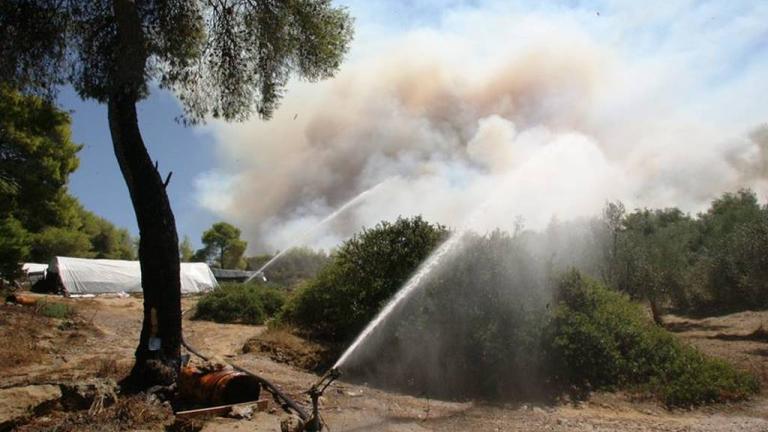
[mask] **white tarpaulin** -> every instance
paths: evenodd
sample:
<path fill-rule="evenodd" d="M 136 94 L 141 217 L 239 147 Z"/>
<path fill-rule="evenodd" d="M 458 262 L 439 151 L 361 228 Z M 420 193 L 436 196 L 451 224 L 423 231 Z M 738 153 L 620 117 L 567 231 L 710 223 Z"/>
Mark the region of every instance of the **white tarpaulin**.
<path fill-rule="evenodd" d="M 55 257 L 50 266 L 49 273 L 58 273 L 67 294 L 89 294 L 131 292 L 142 292 L 140 265 L 138 261 L 109 260 L 105 259 L 90 259 L 63 257 Z M 217 288 L 218 284 L 208 265 L 204 263 L 181 263 L 181 293 L 186 294 L 206 292 Z"/>
<path fill-rule="evenodd" d="M 45 273 L 48 268 L 48 264 L 32 263 L 22 263 L 22 269 L 26 274 L 34 273 Z"/>

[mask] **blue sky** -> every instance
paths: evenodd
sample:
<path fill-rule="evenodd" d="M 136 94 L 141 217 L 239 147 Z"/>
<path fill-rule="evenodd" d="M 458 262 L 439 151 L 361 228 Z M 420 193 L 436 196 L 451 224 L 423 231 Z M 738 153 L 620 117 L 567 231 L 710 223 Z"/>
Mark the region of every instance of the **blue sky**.
<path fill-rule="evenodd" d="M 169 190 L 180 238 L 187 234 L 196 245 L 203 230 L 219 219 L 229 220 L 243 227 L 249 242 L 266 241 L 260 227 L 266 224 L 288 239 L 309 224 L 384 175 L 307 175 L 287 165 L 291 147 L 306 153 L 304 146 L 282 142 L 298 125 L 284 121 L 301 112 L 300 120 L 307 119 L 301 140 L 312 130 L 312 119 L 327 114 L 327 106 L 314 111 L 303 106 L 305 101 L 332 100 L 340 111 L 363 107 L 376 108 L 381 96 L 392 97 L 390 88 L 370 77 L 380 72 L 374 66 L 413 58 L 415 63 L 434 55 L 437 70 L 463 69 L 456 79 L 498 68 L 499 58 L 511 57 L 511 65 L 519 60 L 514 53 L 534 44 L 578 67 L 611 69 L 611 73 L 583 74 L 589 100 L 572 112 L 558 111 L 558 118 L 539 118 L 542 127 L 562 126 L 563 119 L 578 115 L 581 121 L 567 126 L 595 142 L 612 169 L 630 173 L 621 199 L 638 198 L 637 205 L 679 205 L 692 209 L 713 195 L 741 183 L 758 188 L 766 182 L 763 173 L 749 183 L 724 160 L 748 157 L 759 150 L 742 141 L 750 129 L 768 120 L 763 102 L 768 95 L 768 2 L 687 0 L 617 1 L 532 1 L 347 0 L 339 3 L 348 6 L 356 21 L 357 35 L 338 81 L 355 83 L 373 79 L 369 96 L 343 96 L 328 82 L 319 84 L 291 83 L 284 108 L 276 113 L 274 124 L 266 125 L 259 120 L 233 125 L 217 124 L 188 128 L 173 121 L 180 111 L 173 95 L 157 90 L 139 105 L 140 124 L 151 155 L 159 161 L 161 173 L 174 172 Z M 80 153 L 81 167 L 71 178 L 70 189 L 87 208 L 136 233 L 135 219 L 126 189 L 112 151 L 104 106 L 81 101 L 71 90 L 63 90 L 58 102 L 73 113 L 73 138 L 86 146 Z M 414 160 L 408 144 L 397 148 L 398 156 L 388 161 L 386 171 L 377 164 L 386 151 L 374 145 L 359 156 L 362 172 L 395 173 L 435 170 L 455 179 L 456 172 L 469 173 L 474 165 L 464 165 L 458 152 L 439 144 L 422 160 Z M 389 202 L 401 202 L 403 211 L 442 215 L 447 207 L 441 203 L 428 207 L 424 199 L 390 196 Z M 286 197 L 261 205 L 265 191 L 254 184 L 268 182 L 272 173 L 275 183 L 291 182 L 283 194 L 302 197 L 301 203 Z M 329 166 L 341 166 L 349 156 L 347 147 L 332 147 L 322 154 Z M 359 130 L 355 136 L 378 137 L 384 143 L 392 140 L 377 129 Z M 456 196 L 430 183 L 449 202 L 463 202 L 467 190 Z M 584 52 L 586 60 L 573 61 L 570 43 Z M 470 137 L 487 118 L 477 117 L 467 128 Z M 510 112 L 501 118 L 519 126 L 521 120 Z M 449 165 L 434 167 L 435 158 L 453 159 Z M 368 225 L 377 222 L 361 213 L 359 223 Z M 425 51 L 412 58 L 407 54 L 420 46 Z M 270 247 L 285 247 L 282 241 L 271 239 Z M 707 171 L 722 182 L 700 176 Z M 658 199 L 650 200 L 641 197 L 644 191 Z M 650 164 L 658 171 L 641 171 Z M 290 222 L 274 222 L 290 215 Z M 664 185 L 652 180 L 664 178 Z"/>
<path fill-rule="evenodd" d="M 188 234 L 193 243 L 198 244 L 202 231 L 216 221 L 217 217 L 197 204 L 191 192 L 195 177 L 201 172 L 211 168 L 214 155 L 211 137 L 201 128 L 184 127 L 173 120 L 181 113 L 173 94 L 155 89 L 150 98 L 140 103 L 139 108 L 140 124 L 145 142 L 153 158 L 158 161 L 161 173 L 165 176 L 170 171 L 174 171 L 168 190 L 177 223 L 180 238 Z M 80 168 L 70 177 L 70 189 L 87 208 L 136 234 L 138 230 L 129 195 L 113 152 L 107 121 L 106 107 L 91 101 L 82 101 L 71 89 L 67 89 L 59 96 L 59 103 L 66 109 L 72 111 L 73 127 L 73 140 L 84 145 L 80 153 Z"/>

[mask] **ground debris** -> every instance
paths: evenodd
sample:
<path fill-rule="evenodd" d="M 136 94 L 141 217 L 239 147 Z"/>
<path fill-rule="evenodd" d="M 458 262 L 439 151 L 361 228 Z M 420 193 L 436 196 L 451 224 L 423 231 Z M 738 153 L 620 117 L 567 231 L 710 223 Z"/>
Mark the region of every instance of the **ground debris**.
<path fill-rule="evenodd" d="M 282 418 L 280 424 L 280 428 L 281 432 L 299 432 L 303 431 L 304 427 L 304 423 L 301 419 L 294 415 L 289 415 Z"/>
<path fill-rule="evenodd" d="M 32 432 L 56 430 L 58 432 L 78 432 L 150 430 L 162 430 L 171 423 L 173 416 L 172 410 L 165 405 L 147 403 L 145 395 L 139 394 L 131 396 L 122 397 L 115 403 L 96 412 L 88 409 L 76 411 L 53 411 L 46 416 L 33 418 L 26 424 L 15 430 L 22 432 Z"/>
<path fill-rule="evenodd" d="M 33 415 L 39 415 L 48 411 L 48 407 L 56 402 L 61 398 L 62 394 L 59 386 L 47 384 L 48 385 L 33 385 L 4 389 L 0 390 L 0 431 L 10 430 L 17 425 L 24 422 Z"/>
<path fill-rule="evenodd" d="M 237 419 L 249 419 L 253 416 L 254 412 L 254 405 L 237 405 L 232 407 L 228 415 L 230 417 Z"/>
<path fill-rule="evenodd" d="M 206 421 L 205 419 L 192 418 L 184 417 L 176 417 L 175 421 L 166 428 L 166 432 L 198 432 L 202 430 L 205 425 Z"/>
<path fill-rule="evenodd" d="M 64 408 L 70 410 L 77 410 L 88 409 L 90 415 L 94 415 L 100 413 L 103 409 L 118 401 L 117 384 L 111 379 L 101 379 L 93 378 L 82 382 L 70 384 L 64 384 L 60 385 L 62 394 L 61 403 Z"/>

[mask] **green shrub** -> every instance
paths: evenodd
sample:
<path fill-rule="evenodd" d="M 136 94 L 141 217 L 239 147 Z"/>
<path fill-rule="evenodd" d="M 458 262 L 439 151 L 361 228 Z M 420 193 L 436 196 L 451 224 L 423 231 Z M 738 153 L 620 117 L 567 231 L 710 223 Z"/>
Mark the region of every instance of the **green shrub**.
<path fill-rule="evenodd" d="M 289 301 L 282 315 L 282 321 L 296 326 L 315 337 L 333 342 L 346 342 L 359 333 L 385 303 L 402 285 L 419 265 L 446 236 L 447 230 L 442 226 L 430 224 L 419 217 L 406 219 L 400 218 L 394 223 L 382 222 L 371 229 L 366 229 L 343 244 L 331 257 L 331 262 L 323 268 L 315 278 L 301 285 Z"/>
<path fill-rule="evenodd" d="M 286 291 L 283 289 L 270 286 L 263 286 L 257 289 L 257 294 L 261 301 L 265 314 L 269 317 L 273 317 L 279 314 L 285 304 L 287 297 Z"/>
<path fill-rule="evenodd" d="M 57 303 L 43 302 L 39 307 L 38 312 L 46 317 L 62 319 L 70 317 L 74 312 L 73 308 L 66 304 L 61 303 Z"/>
<path fill-rule="evenodd" d="M 640 306 L 631 302 L 626 296 L 610 290 L 574 271 L 564 277 L 559 286 L 557 306 L 547 332 L 549 353 L 552 369 L 552 377 L 556 382 L 581 389 L 612 389 L 622 387 L 645 389 L 656 395 L 669 406 L 684 406 L 743 399 L 759 390 L 754 377 L 735 369 L 724 361 L 710 358 L 681 342 L 662 328 L 653 324 Z"/>
<path fill-rule="evenodd" d="M 202 296 L 197 304 L 194 319 L 210 320 L 215 322 L 226 323 L 262 324 L 269 317 L 274 316 L 282 307 L 285 300 L 285 294 L 278 288 L 270 287 L 256 283 L 249 284 L 224 284 L 216 290 Z"/>
<path fill-rule="evenodd" d="M 735 370 L 730 364 L 720 359 L 710 358 L 689 346 L 682 346 L 679 355 L 674 360 L 666 373 L 651 381 L 650 388 L 655 389 L 661 399 L 669 406 L 680 406 L 697 405 L 744 399 L 750 395 L 758 392 L 759 386 L 757 379 L 752 375 Z"/>

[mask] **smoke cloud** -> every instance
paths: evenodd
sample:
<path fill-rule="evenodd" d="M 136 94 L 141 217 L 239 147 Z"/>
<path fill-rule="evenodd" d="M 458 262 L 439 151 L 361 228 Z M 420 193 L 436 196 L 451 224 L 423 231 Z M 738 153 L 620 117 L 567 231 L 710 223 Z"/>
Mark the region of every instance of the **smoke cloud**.
<path fill-rule="evenodd" d="M 363 14 L 352 55 L 334 80 L 318 83 L 293 83 L 274 119 L 231 125 L 215 123 L 210 126 L 217 142 L 217 168 L 200 176 L 195 187 L 199 203 L 242 228 L 253 252 L 278 250 L 299 243 L 329 248 L 356 231 L 384 219 L 421 214 L 428 220 L 459 227 L 481 205 L 484 210 L 471 222 L 473 230 L 512 229 L 522 219 L 527 227 L 543 227 L 554 218 L 565 220 L 597 214 L 606 200 L 623 200 L 628 208 L 676 206 L 695 212 L 720 193 L 750 186 L 763 198 L 768 191 L 768 133 L 759 125 L 768 118 L 763 96 L 768 96 L 765 53 L 764 6 L 733 15 L 714 8 L 719 3 L 675 3 L 660 12 L 634 10 L 632 6 L 615 7 L 610 3 L 598 14 L 592 9 L 502 7 L 492 2 L 441 11 L 439 21 L 394 31 Z M 319 229 L 314 227 L 326 216 L 362 192 L 375 187 L 362 201 Z"/>

